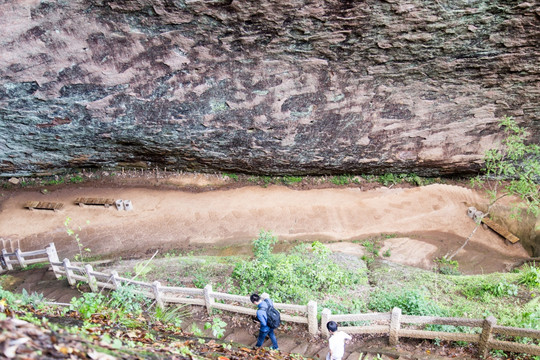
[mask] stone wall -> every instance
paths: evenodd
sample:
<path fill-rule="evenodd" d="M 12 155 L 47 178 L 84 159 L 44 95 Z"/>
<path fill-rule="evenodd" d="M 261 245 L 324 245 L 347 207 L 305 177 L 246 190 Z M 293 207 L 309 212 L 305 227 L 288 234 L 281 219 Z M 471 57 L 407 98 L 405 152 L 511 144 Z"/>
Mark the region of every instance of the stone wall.
<path fill-rule="evenodd" d="M 531 131 L 533 141 L 538 141 L 540 130 L 540 8 L 537 2 L 468 0 L 371 0 L 363 1 L 341 0 L 12 0 L 0 2 L 0 176 L 44 173 L 64 168 L 114 166 L 155 166 L 186 170 L 243 172 L 261 174 L 301 174 L 415 172 L 421 175 L 455 174 L 477 171 L 485 150 L 501 141 L 497 119 L 510 114 Z"/>

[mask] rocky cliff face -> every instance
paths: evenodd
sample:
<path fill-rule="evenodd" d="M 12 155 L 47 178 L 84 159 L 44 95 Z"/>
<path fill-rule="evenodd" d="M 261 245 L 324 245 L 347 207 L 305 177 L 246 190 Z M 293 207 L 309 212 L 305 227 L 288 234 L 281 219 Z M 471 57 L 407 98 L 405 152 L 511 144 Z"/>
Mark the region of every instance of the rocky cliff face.
<path fill-rule="evenodd" d="M 538 141 L 540 126 L 540 5 L 536 2 L 492 0 L 370 0 L 364 1 L 340 0 L 2 0 L 0 4 L 0 175 L 19 175 L 72 167 L 141 165 L 204 171 L 216 170 L 274 174 L 412 172 L 424 175 L 459 173 L 476 170 L 485 150 L 500 141 L 497 118 L 510 114 L 532 131 L 533 141 Z"/>

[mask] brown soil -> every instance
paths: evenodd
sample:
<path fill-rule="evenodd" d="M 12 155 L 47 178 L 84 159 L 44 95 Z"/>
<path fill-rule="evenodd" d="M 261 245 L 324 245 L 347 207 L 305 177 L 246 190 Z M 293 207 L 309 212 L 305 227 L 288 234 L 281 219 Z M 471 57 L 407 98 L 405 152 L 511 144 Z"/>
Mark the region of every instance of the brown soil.
<path fill-rule="evenodd" d="M 421 187 L 399 188 L 376 187 L 368 183 L 347 187 L 328 187 L 328 182 L 322 185 L 313 180 L 290 187 L 273 185 L 267 187 L 248 185 L 217 175 L 177 174 L 164 176 L 150 173 L 143 176 L 133 177 L 119 175 L 112 179 L 49 187 L 44 195 L 41 191 L 44 187 L 28 189 L 4 190 L 0 199 L 0 236 L 7 247 L 19 247 L 24 251 L 42 248 L 50 242 L 55 242 L 61 257 L 72 257 L 79 251 L 73 237 L 68 237 L 64 223 L 68 216 L 71 220 L 70 227 L 77 232 L 84 246 L 90 248 L 94 256 L 146 257 L 157 251 L 199 249 L 213 250 L 234 245 L 249 245 L 262 229 L 270 230 L 283 241 L 327 241 L 332 250 L 361 255 L 365 249 L 360 243 L 365 239 L 380 234 L 393 234 L 384 241 L 382 253 L 390 249 L 389 260 L 423 268 L 433 268 L 433 259 L 451 253 L 461 245 L 476 225 L 466 214 L 467 208 L 485 202 L 477 192 L 462 186 L 437 184 Z M 519 243 L 509 246 L 499 235 L 488 229 L 480 228 L 467 246 L 455 259 L 459 261 L 461 271 L 465 273 L 483 273 L 505 270 L 509 264 L 529 256 Z M 117 211 L 114 207 L 90 206 L 80 207 L 74 204 L 76 197 L 101 197 L 132 200 L 134 211 Z M 62 211 L 38 210 L 30 211 L 22 207 L 28 200 L 62 202 L 65 206 Z"/>

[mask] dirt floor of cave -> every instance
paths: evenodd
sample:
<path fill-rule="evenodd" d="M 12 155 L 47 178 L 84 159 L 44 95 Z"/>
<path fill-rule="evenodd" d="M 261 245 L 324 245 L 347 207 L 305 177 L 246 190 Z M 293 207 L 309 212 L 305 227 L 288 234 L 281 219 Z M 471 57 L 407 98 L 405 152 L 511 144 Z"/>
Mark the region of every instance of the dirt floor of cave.
<path fill-rule="evenodd" d="M 282 241 L 310 241 L 317 240 L 329 243 L 331 250 L 360 255 L 365 251 L 361 241 L 380 233 L 393 235 L 385 240 L 381 254 L 389 249 L 391 261 L 427 269 L 432 268 L 434 259 L 452 252 L 460 246 L 476 225 L 466 214 L 467 208 L 485 202 L 480 194 L 466 187 L 438 184 L 420 187 L 401 188 L 373 187 L 368 184 L 352 187 L 327 188 L 314 186 L 291 188 L 284 186 L 236 186 L 230 178 L 214 175 L 178 174 L 161 179 L 153 178 L 146 181 L 120 176 L 113 182 L 92 181 L 82 184 L 48 187 L 44 195 L 41 187 L 3 191 L 0 200 L 0 236 L 7 247 L 19 247 L 24 251 L 41 248 L 54 241 L 62 257 L 73 257 L 78 250 L 76 242 L 68 236 L 64 224 L 67 217 L 71 219 L 69 226 L 78 233 L 83 244 L 92 250 L 92 255 L 132 257 L 148 257 L 156 251 L 203 249 L 216 253 L 216 249 L 228 248 L 230 252 L 245 250 L 262 229 L 271 230 Z M 456 258 L 463 273 L 485 273 L 505 270 L 517 260 L 528 257 L 520 243 L 510 245 L 490 229 L 480 228 L 467 246 Z M 113 207 L 90 206 L 80 207 L 73 202 L 78 197 L 101 197 L 132 200 L 133 211 L 118 211 Z M 22 206 L 28 200 L 61 202 L 65 205 L 63 211 L 27 210 Z"/>

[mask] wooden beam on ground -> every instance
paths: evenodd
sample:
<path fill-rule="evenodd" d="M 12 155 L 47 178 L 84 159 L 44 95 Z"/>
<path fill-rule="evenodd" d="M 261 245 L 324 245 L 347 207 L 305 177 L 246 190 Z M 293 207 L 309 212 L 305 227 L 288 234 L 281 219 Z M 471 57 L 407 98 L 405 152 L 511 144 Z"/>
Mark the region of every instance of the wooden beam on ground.
<path fill-rule="evenodd" d="M 75 200 L 75 203 L 79 205 L 79 206 L 90 205 L 102 205 L 108 208 L 109 206 L 114 204 L 115 200 L 114 199 L 106 198 L 86 198 L 80 197 Z"/>
<path fill-rule="evenodd" d="M 515 243 L 519 241 L 519 238 L 514 235 L 507 230 L 504 226 L 500 225 L 492 220 L 486 217 L 485 216 L 482 220 L 483 224 L 484 223 L 493 230 L 505 238 L 512 243 Z"/>
<path fill-rule="evenodd" d="M 30 209 L 30 210 L 39 209 L 48 210 L 59 211 L 63 209 L 64 205 L 63 203 L 50 202 L 32 201 L 27 201 L 24 205 L 24 207 Z"/>

